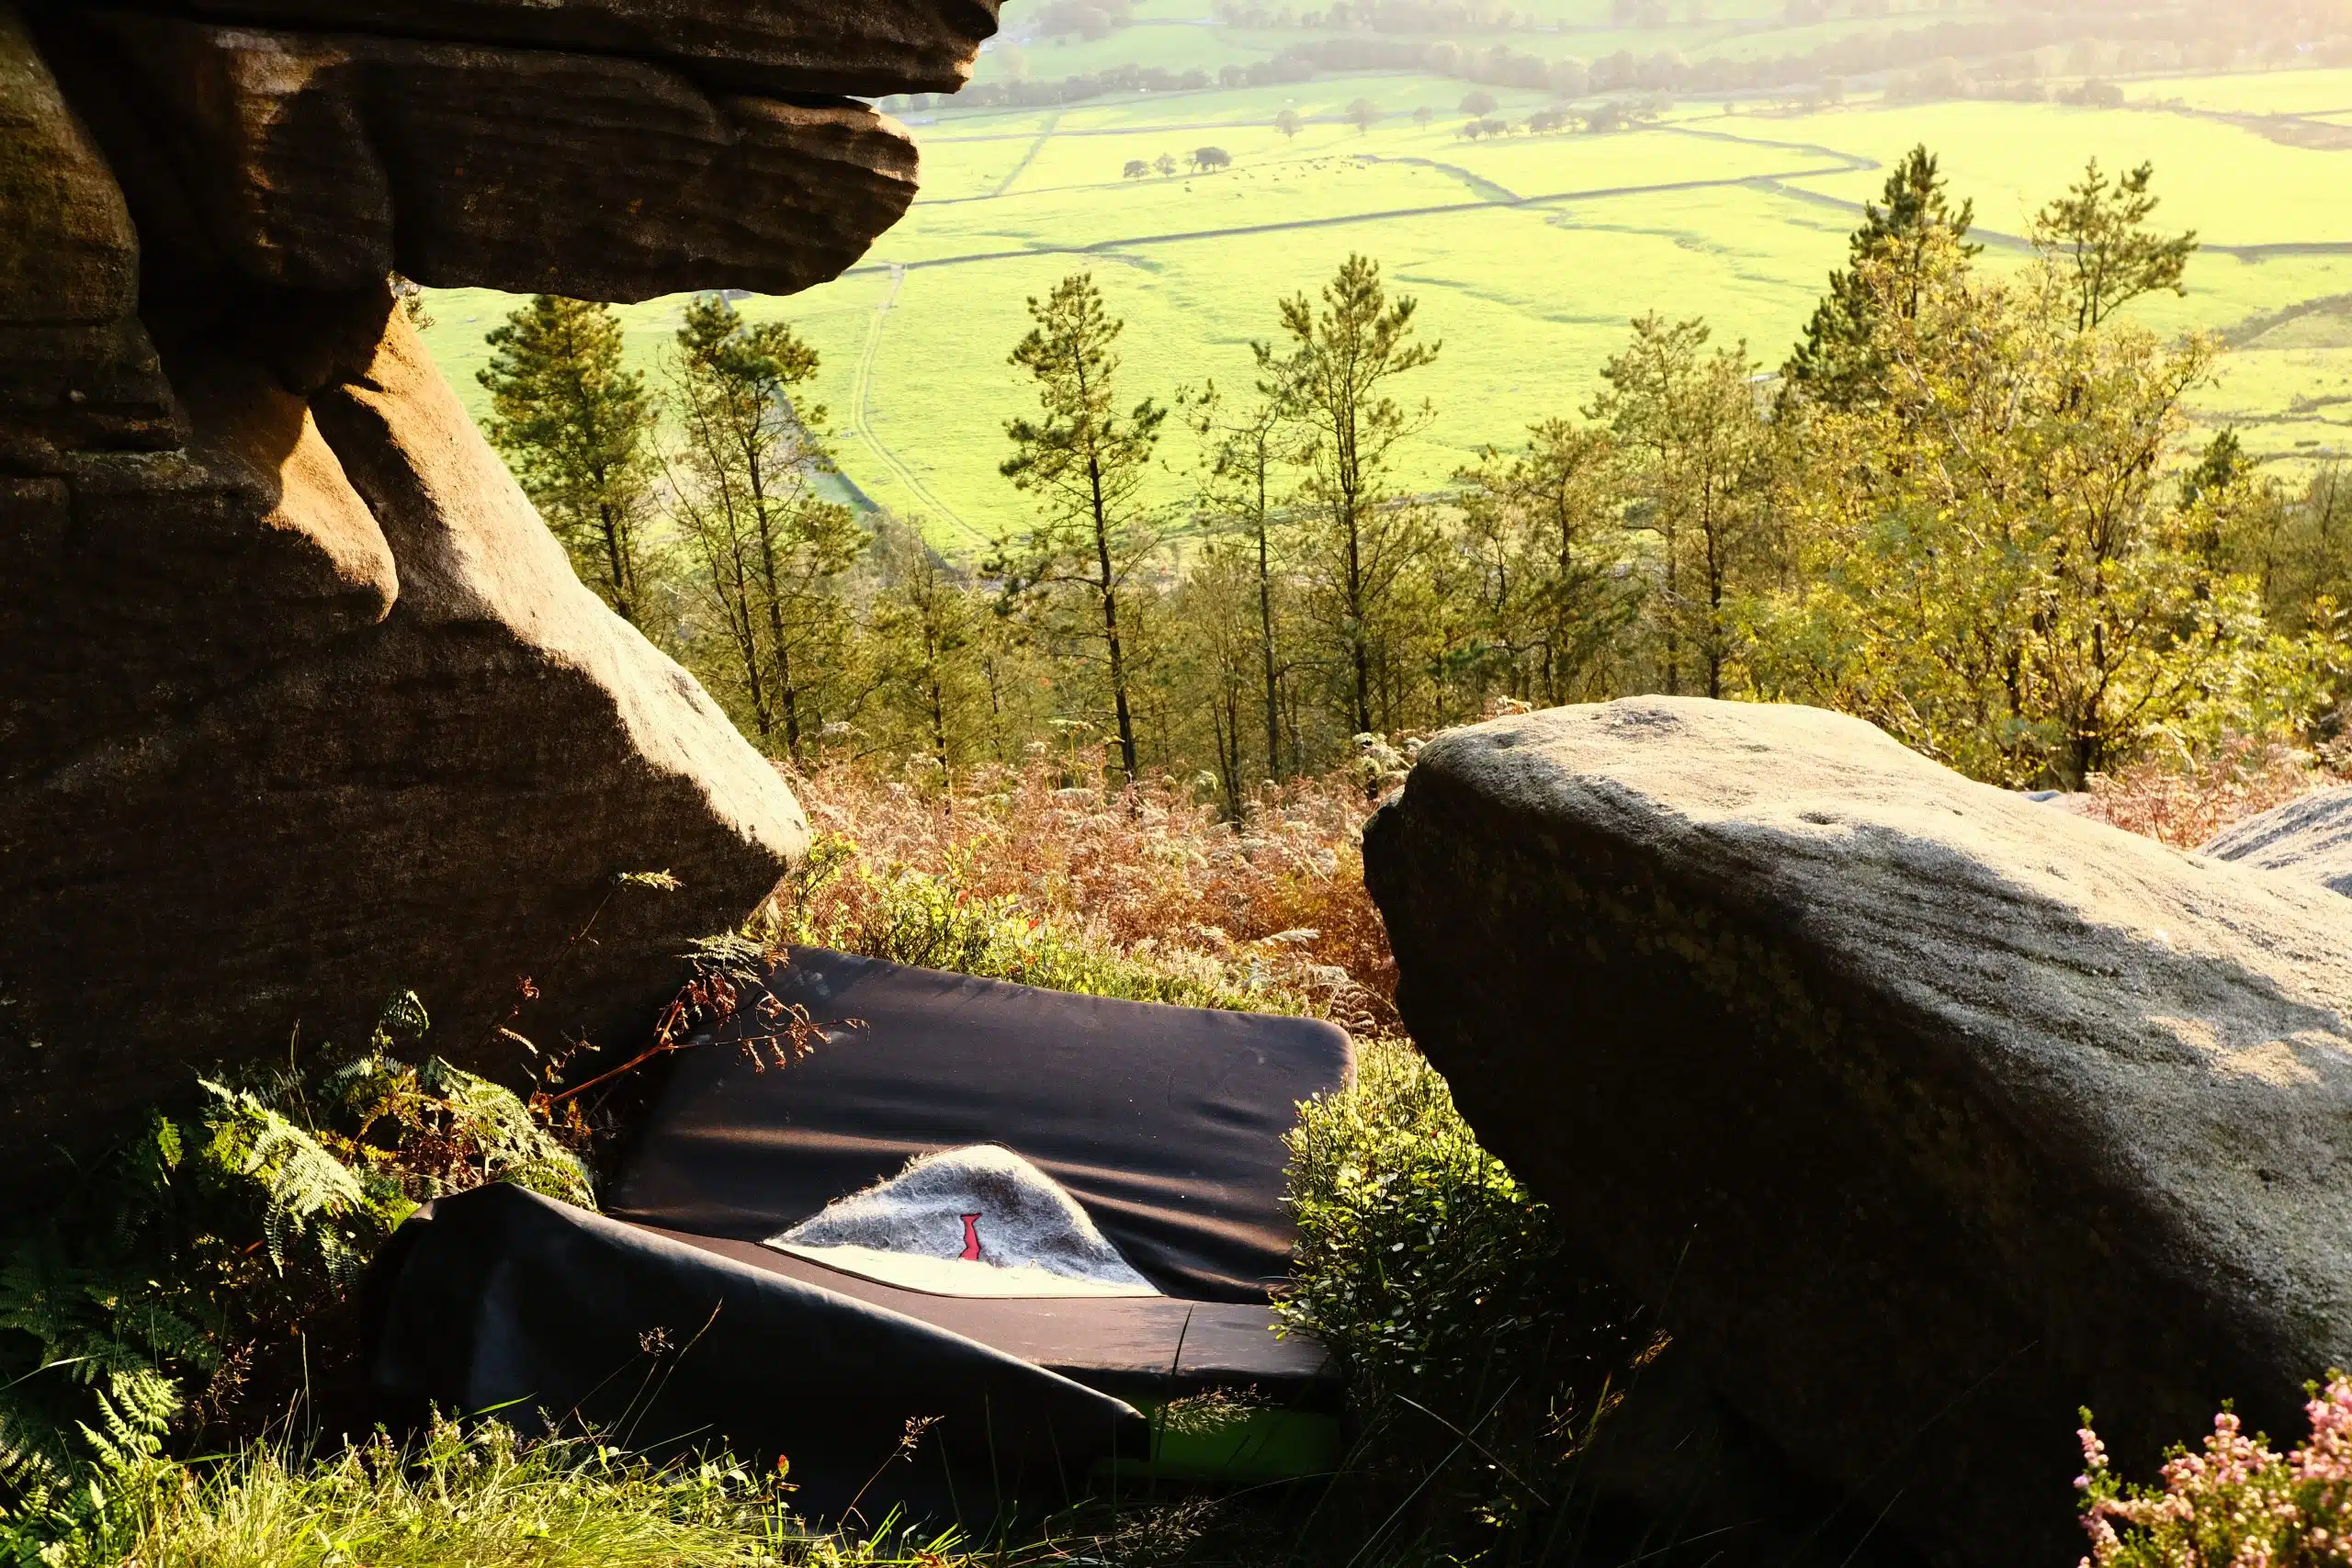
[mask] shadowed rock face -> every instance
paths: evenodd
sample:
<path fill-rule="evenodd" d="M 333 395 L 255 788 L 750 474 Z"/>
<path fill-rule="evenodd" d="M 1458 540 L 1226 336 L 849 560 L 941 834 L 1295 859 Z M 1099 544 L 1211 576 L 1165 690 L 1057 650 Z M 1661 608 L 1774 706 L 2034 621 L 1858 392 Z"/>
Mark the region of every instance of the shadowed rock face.
<path fill-rule="evenodd" d="M 836 276 L 906 210 L 915 190 L 916 152 L 902 130 L 861 104 L 803 105 L 707 91 L 673 70 L 604 56 L 218 27 L 118 14 L 96 23 L 118 48 L 158 143 L 195 198 L 207 242 L 237 272 L 272 285 L 325 291 L 368 287 L 393 270 L 432 283 L 628 300 L 725 284 L 787 294 Z"/>
<path fill-rule="evenodd" d="M 384 275 L 626 300 L 705 287 L 789 291 L 838 274 L 912 198 L 916 157 L 901 130 L 841 93 L 954 86 L 995 20 L 979 0 L 865 4 L 301 0 L 102 6 L 0 3 L 0 1183 L 17 1182 L 206 1063 L 361 1036 L 389 993 L 414 987 L 437 1016 L 436 1048 L 476 1069 L 512 1073 L 523 1057 L 498 1030 L 624 1043 L 675 984 L 691 939 L 736 925 L 768 894 L 807 838 L 797 803 L 692 679 L 589 593 L 394 310 Z M 662 871 L 682 886 L 668 895 L 617 886 L 622 874 Z M 523 976 L 540 998 L 515 1010 Z"/>
<path fill-rule="evenodd" d="M 2194 1438 L 2224 1397 L 2273 1432 L 2294 1429 L 2301 1383 L 2352 1359 L 2352 933 L 2339 897 L 2317 886 L 2191 855 L 1961 779 L 1858 721 L 1807 709 L 1648 697 L 1497 721 L 1438 739 L 1366 834 L 1367 877 L 1396 945 L 1404 1015 L 1484 1140 L 1553 1204 L 1607 1272 L 1655 1303 L 1716 1396 L 1818 1489 L 1819 1523 L 1877 1519 L 1924 1558 L 1947 1564 L 2069 1561 L 2082 1551 L 2072 1524 L 2075 1410 L 2089 1404 L 2122 1462 L 2146 1468 L 2165 1442 Z"/>

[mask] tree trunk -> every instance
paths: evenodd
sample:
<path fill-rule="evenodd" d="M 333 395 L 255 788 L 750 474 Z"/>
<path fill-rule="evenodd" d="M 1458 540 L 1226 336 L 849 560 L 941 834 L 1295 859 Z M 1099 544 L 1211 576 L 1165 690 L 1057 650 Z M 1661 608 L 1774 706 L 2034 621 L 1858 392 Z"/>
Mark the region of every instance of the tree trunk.
<path fill-rule="evenodd" d="M 1109 672 L 1114 691 L 1115 718 L 1124 774 L 1129 785 L 1135 782 L 1138 770 L 1138 758 L 1130 706 L 1117 612 L 1115 577 L 1108 543 L 1108 523 L 1099 458 L 1089 457 L 1089 469 L 1098 571 L 1097 581 L 1102 603 Z"/>
<path fill-rule="evenodd" d="M 1257 536 L 1258 552 L 1258 590 L 1264 700 L 1264 722 L 1267 773 L 1270 779 L 1280 774 L 1278 675 L 1271 594 L 1269 522 L 1265 508 L 1263 461 L 1260 467 L 1260 491 Z"/>

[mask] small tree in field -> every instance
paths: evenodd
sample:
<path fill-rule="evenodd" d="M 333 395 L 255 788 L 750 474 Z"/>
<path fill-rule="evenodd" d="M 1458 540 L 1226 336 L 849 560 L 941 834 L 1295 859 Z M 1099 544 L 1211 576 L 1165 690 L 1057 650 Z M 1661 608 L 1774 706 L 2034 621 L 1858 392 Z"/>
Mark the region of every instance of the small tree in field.
<path fill-rule="evenodd" d="M 491 440 L 513 466 L 521 484 L 568 552 L 579 575 L 621 616 L 643 626 L 644 597 L 650 563 L 646 536 L 655 466 L 651 445 L 655 413 L 641 374 L 624 369 L 622 331 L 609 306 L 540 294 L 518 308 L 486 338 L 493 358 L 476 377 L 492 397 Z"/>
<path fill-rule="evenodd" d="M 1274 120 L 1275 127 L 1286 140 L 1295 138 L 1302 126 L 1302 118 L 1295 108 L 1286 107 L 1278 112 Z"/>
<path fill-rule="evenodd" d="M 1170 154 L 1163 152 L 1154 162 L 1154 166 L 1162 176 L 1171 176 L 1177 172 L 1178 164 L 1174 157 Z"/>
<path fill-rule="evenodd" d="M 1360 134 L 1365 134 L 1382 117 L 1382 111 L 1367 98 L 1359 97 L 1349 105 L 1346 110 L 1347 119 L 1356 127 Z"/>
<path fill-rule="evenodd" d="M 1459 111 L 1476 117 L 1483 117 L 1491 113 L 1497 107 L 1497 101 L 1492 93 L 1483 88 L 1475 88 L 1464 96 L 1459 105 Z"/>
<path fill-rule="evenodd" d="M 1141 494 L 1166 412 L 1148 397 L 1122 412 L 1115 392 L 1120 361 L 1112 349 L 1125 323 L 1108 315 L 1091 274 L 1067 276 L 1046 299 L 1027 301 L 1035 325 L 1010 357 L 1035 379 L 1043 418 L 1014 418 L 1005 427 L 1015 451 L 1000 467 L 1016 488 L 1038 498 L 1039 520 L 1023 536 L 1001 543 L 989 569 L 1010 598 L 1044 613 L 1074 638 L 1097 643 L 1102 651 L 1123 773 L 1132 782 L 1139 766 L 1131 691 L 1129 629 L 1122 625 L 1122 598 L 1134 574 L 1159 554 L 1162 539 Z"/>
<path fill-rule="evenodd" d="M 1127 179 L 1136 179 L 1148 176 L 1150 172 L 1150 166 L 1145 160 L 1134 159 L 1125 163 L 1122 177 Z"/>
<path fill-rule="evenodd" d="M 1426 130 L 1434 118 L 1434 112 L 1427 104 L 1416 107 L 1412 112 L 1412 118 L 1417 128 Z"/>

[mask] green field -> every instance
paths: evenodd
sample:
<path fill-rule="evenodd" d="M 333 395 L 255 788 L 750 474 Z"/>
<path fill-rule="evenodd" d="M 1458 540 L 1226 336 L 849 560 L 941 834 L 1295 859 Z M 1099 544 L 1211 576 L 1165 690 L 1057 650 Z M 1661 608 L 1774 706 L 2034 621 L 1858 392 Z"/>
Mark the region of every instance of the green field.
<path fill-rule="evenodd" d="M 908 117 L 923 151 L 923 192 L 910 215 L 842 278 L 788 299 L 747 300 L 747 314 L 790 319 L 822 354 L 821 387 L 845 477 L 873 502 L 925 519 L 942 547 L 963 550 L 1023 517 L 1022 500 L 998 474 L 1003 423 L 1029 396 L 1005 357 L 1026 326 L 1023 301 L 1070 271 L 1091 270 L 1125 319 L 1129 388 L 1166 397 L 1184 383 L 1248 381 L 1250 340 L 1273 331 L 1276 297 L 1317 287 L 1351 250 L 1376 256 L 1444 351 L 1421 381 L 1439 415 L 1411 457 L 1418 482 L 1438 485 L 1482 443 L 1510 444 L 1527 422 L 1577 410 L 1635 314 L 1699 315 L 1775 365 L 1802 324 L 1884 165 L 1916 141 L 1934 147 L 1998 257 L 2014 255 L 2030 214 L 2097 155 L 2110 168 L 2153 159 L 2165 221 L 2203 237 L 2187 299 L 2160 298 L 2137 308 L 2152 325 L 2220 329 L 2235 348 L 2201 410 L 2211 422 L 2239 423 L 2256 452 L 2283 461 L 2352 452 L 2352 149 L 2291 145 L 2262 116 L 2352 116 L 2352 70 L 2135 79 L 2121 109 L 1973 101 L 1896 107 L 1868 98 L 1808 113 L 1760 103 L 1681 102 L 1656 128 L 1612 135 L 1524 135 L 1472 142 L 1456 135 L 1465 83 L 1408 73 L 1331 77 L 1296 85 L 1144 96 L 1052 110 L 925 111 Z M 435 293 L 433 348 L 478 410 L 481 337 L 508 304 L 486 290 Z M 1027 45 L 1030 73 L 1048 76 L 1087 67 L 1041 53 L 1207 39 L 1233 59 L 1239 43 L 1205 27 L 1137 25 L 1096 44 Z M 1233 154 L 1227 172 L 1128 180 L 1122 166 L 1209 144 Z M 628 308 L 632 348 L 651 367 L 678 314 L 673 299 Z M 1358 96 L 1388 112 L 1367 134 L 1339 120 Z M 1499 113 L 1521 120 L 1546 95 L 1498 91 Z M 1286 107 L 1309 121 L 1294 140 L 1272 128 Z M 1421 105 L 1437 112 L 1425 130 L 1408 118 Z"/>

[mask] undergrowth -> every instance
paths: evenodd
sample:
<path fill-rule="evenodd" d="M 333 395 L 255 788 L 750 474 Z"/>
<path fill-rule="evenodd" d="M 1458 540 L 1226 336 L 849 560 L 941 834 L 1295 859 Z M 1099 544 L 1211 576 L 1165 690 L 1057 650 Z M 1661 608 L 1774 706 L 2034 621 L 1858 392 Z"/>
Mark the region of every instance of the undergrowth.
<path fill-rule="evenodd" d="M 1291 1137 L 1290 1198 L 1300 1231 L 1291 1284 L 1277 1303 L 1286 1326 L 1313 1334 L 1331 1350 L 1343 1370 L 1358 1433 L 1351 1484 L 1388 1517 L 1366 1545 L 1394 1556 L 1464 1556 L 1494 1551 L 1513 1562 L 1548 1561 L 1557 1546 L 1576 1461 L 1618 1401 L 1631 1371 L 1666 1348 L 1632 1302 L 1580 1275 L 1549 1210 L 1475 1140 L 1441 1076 L 1402 1041 L 1375 1039 L 1362 1045 L 1355 1086 L 1307 1103 Z M 1391 1498 L 1414 1501 L 1390 1513 Z"/>
<path fill-rule="evenodd" d="M 594 1205 L 585 1168 L 509 1091 L 428 1055 L 414 1066 L 391 1055 L 421 1044 L 430 1023 L 414 996 L 399 997 L 357 1051 L 320 1050 L 310 1063 L 198 1078 L 180 1102 L 156 1108 L 131 1135 L 56 1190 L 54 1200 L 0 1242 L 0 1475 L 10 1502 L 2 1540 L 14 1546 L 70 1540 L 107 1524 L 110 1480 L 176 1446 L 254 1427 L 298 1399 L 348 1386 L 356 1376 L 357 1286 L 373 1254 L 422 1201 L 490 1181 L 510 1179 L 562 1201 Z"/>
<path fill-rule="evenodd" d="M 2315 753 L 2238 736 L 2205 750 L 2152 754 L 2109 774 L 2093 775 L 2085 793 L 2065 798 L 2069 807 L 2094 818 L 2185 850 L 2195 850 L 2234 823 L 2315 791 L 2343 784 L 2352 760 L 2340 742 Z"/>
<path fill-rule="evenodd" d="M 791 778 L 821 836 L 808 863 L 784 889 L 787 940 L 832 945 L 902 962 L 1140 999 L 1317 1013 L 1360 1031 L 1395 1027 L 1395 972 L 1380 919 L 1362 884 L 1361 829 L 1376 805 L 1359 772 L 1264 789 L 1238 824 L 1178 780 L 1147 780 L 1121 793 L 1062 784 L 1068 773 L 1035 755 L 1023 767 L 973 769 L 949 783 L 919 769 L 897 778 L 843 766 Z"/>

